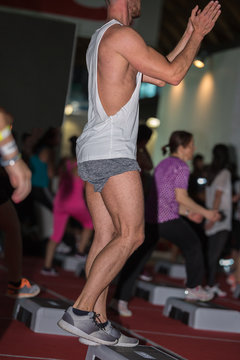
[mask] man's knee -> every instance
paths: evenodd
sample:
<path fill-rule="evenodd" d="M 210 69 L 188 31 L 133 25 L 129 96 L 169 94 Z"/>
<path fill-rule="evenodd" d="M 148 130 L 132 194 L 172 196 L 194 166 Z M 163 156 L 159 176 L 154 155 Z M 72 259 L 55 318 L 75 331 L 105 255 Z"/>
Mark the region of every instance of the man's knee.
<path fill-rule="evenodd" d="M 135 246 L 136 244 L 136 248 L 135 250 L 143 244 L 145 237 L 144 229 L 141 229 L 141 230 L 138 234 L 137 236 Z"/>
<path fill-rule="evenodd" d="M 124 229 L 121 230 L 119 234 L 124 244 L 128 246 L 131 253 L 135 251 L 137 248 L 143 244 L 145 236 L 144 232 L 144 228 L 141 226 L 138 228 L 131 228 L 131 227 Z"/>
<path fill-rule="evenodd" d="M 100 245 L 101 243 L 104 247 L 105 246 L 117 236 L 117 231 L 113 228 L 106 228 L 103 227 L 95 229 L 94 234 L 94 241 L 98 241 L 96 242 Z"/>

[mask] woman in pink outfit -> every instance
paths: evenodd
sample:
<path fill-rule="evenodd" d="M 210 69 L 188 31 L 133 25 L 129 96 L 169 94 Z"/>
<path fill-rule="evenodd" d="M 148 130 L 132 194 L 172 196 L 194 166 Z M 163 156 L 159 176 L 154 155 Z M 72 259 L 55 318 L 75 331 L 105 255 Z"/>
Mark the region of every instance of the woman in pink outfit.
<path fill-rule="evenodd" d="M 59 187 L 54 200 L 53 211 L 53 233 L 47 244 L 44 267 L 41 272 L 43 275 L 55 275 L 57 274 L 54 268 L 52 268 L 52 263 L 55 251 L 57 246 L 60 242 L 62 240 L 69 217 L 73 217 L 75 219 L 82 225 L 81 238 L 77 243 L 78 252 L 80 255 L 84 255 L 85 249 L 89 242 L 93 232 L 93 225 L 84 197 L 84 181 L 78 176 L 77 169 L 77 164 L 75 156 L 75 146 L 77 137 L 74 136 L 70 138 L 71 143 L 72 157 L 62 161 L 62 165 L 60 168 L 60 180 Z"/>

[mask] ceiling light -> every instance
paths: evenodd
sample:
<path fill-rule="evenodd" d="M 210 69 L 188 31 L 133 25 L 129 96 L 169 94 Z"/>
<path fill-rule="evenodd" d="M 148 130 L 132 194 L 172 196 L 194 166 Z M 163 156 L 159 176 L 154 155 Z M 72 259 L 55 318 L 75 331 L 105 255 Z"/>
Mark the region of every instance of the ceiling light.
<path fill-rule="evenodd" d="M 70 115 L 73 113 L 73 106 L 70 104 L 69 104 L 65 106 L 65 115 L 69 116 Z"/>
<path fill-rule="evenodd" d="M 154 129 L 154 128 L 158 128 L 160 125 L 160 121 L 159 119 L 154 117 L 151 117 L 147 119 L 146 124 L 148 127 Z"/>
<path fill-rule="evenodd" d="M 202 68 L 205 66 L 205 61 L 209 54 L 206 50 L 202 50 L 196 57 L 194 61 L 193 62 L 193 63 L 196 67 L 201 69 Z"/>
<path fill-rule="evenodd" d="M 193 62 L 194 65 L 198 68 L 203 68 L 205 65 L 204 61 L 202 61 L 204 60 L 200 58 L 196 58 Z"/>

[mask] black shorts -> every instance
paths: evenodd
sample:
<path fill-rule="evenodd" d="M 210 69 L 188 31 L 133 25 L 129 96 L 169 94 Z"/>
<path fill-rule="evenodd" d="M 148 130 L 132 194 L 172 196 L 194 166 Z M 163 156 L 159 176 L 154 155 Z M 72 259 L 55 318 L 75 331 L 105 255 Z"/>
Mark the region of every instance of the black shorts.
<path fill-rule="evenodd" d="M 4 169 L 0 169 L 0 205 L 5 203 L 6 202 L 10 199 L 13 192 L 13 189 L 10 183 L 7 175 Z"/>

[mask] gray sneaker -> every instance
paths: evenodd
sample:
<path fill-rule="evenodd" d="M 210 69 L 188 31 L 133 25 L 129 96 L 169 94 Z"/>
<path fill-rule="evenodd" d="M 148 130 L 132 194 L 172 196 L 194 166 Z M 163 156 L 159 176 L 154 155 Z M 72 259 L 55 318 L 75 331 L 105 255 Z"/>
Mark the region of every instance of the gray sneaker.
<path fill-rule="evenodd" d="M 40 287 L 36 284 L 31 284 L 28 279 L 22 278 L 21 281 L 21 283 L 19 287 L 17 287 L 11 284 L 8 284 L 8 286 L 6 294 L 9 297 L 17 299 L 25 298 L 29 298 L 37 296 L 40 292 Z"/>
<path fill-rule="evenodd" d="M 139 340 L 138 339 L 126 336 L 123 334 L 118 330 L 112 326 L 110 321 L 108 321 L 108 323 L 105 328 L 105 330 L 107 333 L 115 338 L 119 338 L 118 339 L 117 343 L 113 346 L 126 347 L 134 347 L 138 345 L 139 344 Z M 79 340 L 79 342 L 86 345 L 95 346 L 99 345 L 98 343 L 91 341 L 88 340 L 88 339 L 80 337 Z"/>
<path fill-rule="evenodd" d="M 82 316 L 79 316 L 73 313 L 72 307 L 69 307 L 65 312 L 62 318 L 58 322 L 58 326 L 67 331 L 77 336 L 81 337 L 99 344 L 108 345 L 113 345 L 117 342 L 117 338 L 107 333 L 98 321 L 97 318 L 98 317 L 95 312 L 90 312 L 86 315 Z"/>

